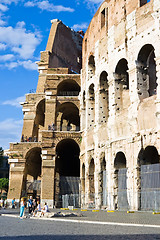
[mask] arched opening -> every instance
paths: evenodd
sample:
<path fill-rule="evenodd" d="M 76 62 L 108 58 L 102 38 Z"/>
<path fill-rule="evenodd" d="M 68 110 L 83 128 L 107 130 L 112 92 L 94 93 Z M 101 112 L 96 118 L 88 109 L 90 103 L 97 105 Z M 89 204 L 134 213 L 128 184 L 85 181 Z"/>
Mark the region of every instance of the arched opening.
<path fill-rule="evenodd" d="M 155 95 L 157 90 L 157 82 L 156 71 L 155 52 L 154 47 L 150 44 L 145 44 L 141 49 L 138 55 L 138 58 L 136 63 L 137 67 L 137 86 L 139 98 L 142 99 Z"/>
<path fill-rule="evenodd" d="M 38 141 L 39 129 L 43 128 L 45 123 L 45 99 L 44 99 L 40 101 L 37 106 L 36 111 L 36 116 L 35 118 L 33 131 L 32 136 L 32 140 L 34 141 Z"/>
<path fill-rule="evenodd" d="M 94 84 L 91 84 L 89 88 L 89 93 L 88 108 L 88 127 L 93 127 L 95 122 L 95 95 L 94 88 Z"/>
<path fill-rule="evenodd" d="M 115 191 L 114 199 L 115 201 L 115 209 L 118 209 L 123 210 L 128 209 L 127 191 L 127 175 L 126 162 L 126 158 L 123 152 L 118 152 L 116 155 L 114 162 L 115 174 L 114 178 L 115 180 L 115 187 L 114 185 Z"/>
<path fill-rule="evenodd" d="M 90 79 L 94 76 L 95 72 L 95 59 L 93 55 L 92 54 L 89 58 L 88 65 L 88 78 Z"/>
<path fill-rule="evenodd" d="M 141 181 L 140 188 L 140 208 L 143 210 L 159 210 L 160 206 L 160 201 L 159 197 L 160 193 L 160 161 L 159 154 L 155 146 L 148 146 L 144 149 L 141 149 L 138 158 L 140 166 L 140 183 Z"/>
<path fill-rule="evenodd" d="M 129 79 L 128 68 L 128 64 L 127 60 L 123 58 L 118 63 L 116 67 L 114 75 L 115 79 L 115 84 L 116 94 L 115 92 L 116 100 L 116 110 L 119 111 L 123 106 L 123 91 L 129 89 Z"/>
<path fill-rule="evenodd" d="M 107 176 L 106 165 L 105 154 L 101 160 L 101 165 L 100 180 L 100 191 L 102 195 L 101 198 L 101 206 L 107 206 Z"/>
<path fill-rule="evenodd" d="M 89 205 L 93 206 L 95 203 L 95 183 L 94 176 L 95 168 L 94 159 L 92 158 L 89 165 Z"/>
<path fill-rule="evenodd" d="M 108 78 L 107 80 L 108 75 L 107 72 L 103 71 L 100 76 L 100 86 L 99 103 L 99 123 L 102 124 L 106 122 L 107 122 L 108 117 L 109 113 L 109 99 Z"/>
<path fill-rule="evenodd" d="M 78 96 L 80 91 L 80 87 L 76 81 L 72 80 L 66 80 L 62 81 L 58 86 L 57 89 L 57 96 Z"/>
<path fill-rule="evenodd" d="M 82 192 L 85 193 L 85 164 L 83 162 L 82 169 L 82 184 L 81 182 L 82 186 Z"/>
<path fill-rule="evenodd" d="M 80 129 L 80 121 L 79 110 L 75 104 L 68 102 L 61 104 L 57 107 L 57 116 L 56 120 L 57 126 L 57 130 L 62 131 L 79 131 Z"/>
<path fill-rule="evenodd" d="M 82 105 L 81 114 L 81 123 L 82 129 L 85 129 L 86 125 L 86 94 L 84 90 L 83 93 Z"/>
<path fill-rule="evenodd" d="M 23 194 L 21 195 L 32 195 L 34 198 L 38 196 L 36 195 L 40 195 L 41 187 L 41 173 L 42 163 L 41 152 L 41 148 L 35 147 L 28 151 L 26 155 L 26 163 L 24 177 Z"/>
<path fill-rule="evenodd" d="M 55 205 L 59 207 L 64 207 L 73 206 L 78 207 L 79 205 L 79 195 L 80 173 L 80 161 L 79 157 L 80 151 L 79 145 L 72 139 L 64 139 L 57 144 L 56 150 L 56 154 L 55 175 Z"/>

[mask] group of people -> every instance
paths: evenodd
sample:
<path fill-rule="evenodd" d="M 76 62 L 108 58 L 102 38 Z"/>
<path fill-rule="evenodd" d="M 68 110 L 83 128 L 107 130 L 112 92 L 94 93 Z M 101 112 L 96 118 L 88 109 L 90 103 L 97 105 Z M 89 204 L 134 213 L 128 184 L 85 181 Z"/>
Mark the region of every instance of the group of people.
<path fill-rule="evenodd" d="M 24 137 L 24 135 L 22 135 L 21 140 L 21 142 L 37 142 L 38 140 L 36 136 L 32 137 L 26 137 L 28 136 Z"/>
<path fill-rule="evenodd" d="M 6 208 L 7 206 L 7 199 L 4 200 L 3 198 L 0 198 L 0 208 Z"/>
<path fill-rule="evenodd" d="M 46 202 L 45 203 L 44 207 L 41 209 L 40 201 L 36 199 L 33 199 L 33 198 L 31 195 L 28 201 L 26 205 L 26 203 L 24 198 L 21 199 L 20 206 L 20 217 L 22 220 L 24 213 L 24 211 L 28 204 L 28 211 L 29 215 L 36 216 L 37 213 L 40 212 L 40 216 L 45 216 L 43 215 L 47 212 L 49 212 L 48 206 Z"/>

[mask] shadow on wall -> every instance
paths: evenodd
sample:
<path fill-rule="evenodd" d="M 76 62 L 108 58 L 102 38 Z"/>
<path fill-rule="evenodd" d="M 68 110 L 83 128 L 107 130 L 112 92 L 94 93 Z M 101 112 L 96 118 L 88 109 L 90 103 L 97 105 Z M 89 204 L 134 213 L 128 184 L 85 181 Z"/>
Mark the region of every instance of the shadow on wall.
<path fill-rule="evenodd" d="M 110 239 L 119 240 L 135 240 L 142 239 L 140 240 L 147 239 L 151 240 L 154 239 L 159 239 L 159 234 L 141 234 L 143 235 L 137 234 L 129 235 L 125 235 L 121 234 L 123 235 L 74 235 L 76 236 L 70 235 L 40 235 L 34 236 L 36 235 L 26 236 L 6 237 L 0 237 L 0 240 L 2 239 L 5 240 L 41 240 L 43 237 L 43 240 L 98 240 L 103 240 L 107 239 L 112 240 Z"/>

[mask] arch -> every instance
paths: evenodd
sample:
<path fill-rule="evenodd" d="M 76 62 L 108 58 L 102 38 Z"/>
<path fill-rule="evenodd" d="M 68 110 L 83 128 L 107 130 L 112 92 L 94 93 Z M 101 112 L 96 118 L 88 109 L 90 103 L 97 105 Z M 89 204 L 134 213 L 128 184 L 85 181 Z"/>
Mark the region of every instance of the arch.
<path fill-rule="evenodd" d="M 159 158 L 159 154 L 157 148 L 154 146 L 148 146 L 144 149 L 140 149 L 142 150 L 140 151 L 138 157 L 140 166 L 141 165 L 147 165 L 160 163 Z"/>
<path fill-rule="evenodd" d="M 35 138 L 33 139 L 38 140 L 39 130 L 40 127 L 44 127 L 45 123 L 45 99 L 43 99 L 40 101 L 39 102 L 36 107 L 36 116 L 34 121 L 34 125 L 32 134 L 32 138 Z"/>
<path fill-rule="evenodd" d="M 126 162 L 126 158 L 124 153 L 120 151 L 120 152 L 117 153 L 114 160 L 114 166 L 115 170 L 114 179 L 115 179 L 114 184 L 115 193 L 114 197 L 115 205 L 115 209 L 119 209 L 124 210 L 128 209 L 127 189 L 127 175 Z"/>
<path fill-rule="evenodd" d="M 74 80 L 68 79 L 69 80 L 65 80 L 59 83 L 57 87 L 57 96 L 78 96 L 80 91 L 80 87 L 78 83 Z"/>
<path fill-rule="evenodd" d="M 126 168 L 126 158 L 123 152 L 118 152 L 116 155 L 114 162 L 114 167 L 117 171 L 118 170 L 122 168 Z"/>
<path fill-rule="evenodd" d="M 56 118 L 56 122 L 58 130 L 63 131 L 71 131 L 69 130 L 79 131 L 80 129 L 80 121 L 79 110 L 77 106 L 74 103 L 68 102 L 64 103 L 63 103 L 58 106 L 57 105 L 57 109 L 56 114 L 57 114 Z"/>
<path fill-rule="evenodd" d="M 90 127 L 94 126 L 95 120 L 95 95 L 94 88 L 94 84 L 91 84 L 89 87 L 88 93 L 89 97 L 88 104 L 88 127 Z"/>
<path fill-rule="evenodd" d="M 116 111 L 118 112 L 127 106 L 124 105 L 123 99 L 124 101 L 124 95 L 129 88 L 129 80 L 128 67 L 128 63 L 126 59 L 125 58 L 121 58 L 123 59 L 120 59 L 116 66 L 114 75 L 115 81 L 115 95 Z M 125 89 L 125 93 L 124 91 Z"/>
<path fill-rule="evenodd" d="M 68 139 L 64 139 L 59 142 L 56 147 L 56 151 L 55 170 L 55 180 L 54 182 L 55 186 L 54 191 L 55 189 L 55 205 L 58 207 L 65 207 L 64 203 L 65 199 L 65 195 L 67 194 L 69 198 L 67 199 L 71 199 L 79 204 L 76 199 L 80 197 L 76 196 L 79 194 L 80 176 L 80 158 L 79 160 L 80 150 L 79 146 L 73 139 L 69 138 Z M 67 206 L 69 203 L 68 201 Z"/>
<path fill-rule="evenodd" d="M 155 55 L 155 51 L 154 47 L 150 44 L 147 44 L 143 46 L 139 52 L 136 63 L 137 71 L 137 86 L 139 98 L 142 100 L 142 99 L 155 95 L 157 90 L 157 85 L 156 68 Z"/>
<path fill-rule="evenodd" d="M 83 162 L 82 167 L 82 183 L 81 181 L 82 187 L 82 193 L 85 194 L 85 165 Z"/>
<path fill-rule="evenodd" d="M 42 162 L 41 153 L 41 149 L 42 148 L 37 147 L 30 149 L 26 154 L 25 158 L 26 160 L 26 168 L 25 172 L 27 176 L 28 175 L 32 176 L 34 180 L 38 180 L 36 179 L 41 176 L 41 168 Z"/>
<path fill-rule="evenodd" d="M 93 204 L 95 200 L 95 183 L 94 176 L 95 168 L 94 159 L 92 158 L 89 165 L 89 199 Z"/>
<path fill-rule="evenodd" d="M 156 210 L 156 206 L 160 205 L 159 195 L 160 181 L 159 183 L 160 175 L 160 167 L 159 154 L 157 149 L 155 146 L 149 145 L 144 149 L 142 148 L 139 153 L 138 158 L 138 162 L 140 165 L 140 169 L 139 167 L 138 172 L 139 180 L 138 178 L 139 185 L 139 189 L 138 189 L 140 193 L 139 196 L 139 208 L 143 210 Z"/>
<path fill-rule="evenodd" d="M 108 75 L 106 71 L 103 71 L 100 75 L 100 86 L 99 103 L 99 123 L 101 124 L 107 121 L 109 113 L 109 91 L 108 87 L 109 89 L 108 82 Z"/>
<path fill-rule="evenodd" d="M 79 158 L 80 150 L 79 146 L 73 139 L 67 138 L 68 139 L 64 139 L 59 142 L 56 147 L 56 170 L 60 175 L 61 176 L 75 176 L 79 177 L 80 175 L 80 160 Z"/>
<path fill-rule="evenodd" d="M 124 89 L 129 89 L 129 81 L 128 66 L 128 62 L 125 58 L 121 58 L 123 59 L 120 59 L 116 67 L 115 71 L 116 77 L 116 81 L 121 84 L 122 84 Z"/>
<path fill-rule="evenodd" d="M 94 76 L 95 72 L 95 59 L 93 55 L 90 55 L 89 59 L 88 60 L 88 78 L 90 79 Z"/>

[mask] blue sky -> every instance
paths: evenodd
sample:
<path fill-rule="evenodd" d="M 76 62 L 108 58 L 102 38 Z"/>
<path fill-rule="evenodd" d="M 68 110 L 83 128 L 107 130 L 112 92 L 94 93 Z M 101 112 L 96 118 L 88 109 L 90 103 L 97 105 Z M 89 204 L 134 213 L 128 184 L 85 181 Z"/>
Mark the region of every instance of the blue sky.
<path fill-rule="evenodd" d="M 36 62 L 40 60 L 40 51 L 45 50 L 51 25 L 51 20 L 56 18 L 62 20 L 63 23 L 75 30 L 86 30 L 92 18 L 102 1 L 103 0 L 70 0 L 68 1 L 62 0 L 0 0 L 0 89 L 1 87 L 0 96 L 0 145 L 5 149 L 9 149 L 9 142 L 15 142 L 20 141 L 21 132 L 23 123 L 23 118 L 22 109 L 19 103 L 20 102 L 24 101 L 25 93 L 34 92 L 36 88 L 38 79 L 38 74 Z"/>

